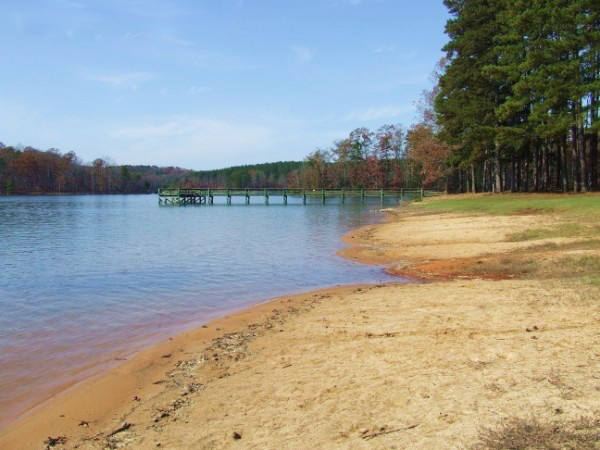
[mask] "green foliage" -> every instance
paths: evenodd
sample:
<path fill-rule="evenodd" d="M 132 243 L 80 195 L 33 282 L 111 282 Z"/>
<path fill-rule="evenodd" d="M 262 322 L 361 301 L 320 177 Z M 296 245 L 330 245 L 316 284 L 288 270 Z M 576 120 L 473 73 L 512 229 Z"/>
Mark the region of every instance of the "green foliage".
<path fill-rule="evenodd" d="M 14 183 L 12 179 L 8 179 L 5 183 L 5 190 L 6 194 L 10 195 L 11 194 L 14 192 Z"/>
<path fill-rule="evenodd" d="M 428 209 L 449 212 L 458 212 L 496 214 L 500 215 L 530 213 L 547 213 L 551 212 L 562 215 L 587 221 L 600 219 L 600 196 L 593 194 L 573 196 L 513 194 L 503 194 L 501 195 L 483 195 L 467 198 L 447 198 L 426 202 L 423 206 Z"/>
<path fill-rule="evenodd" d="M 600 128 L 600 3 L 592 0 L 503 0 L 491 1 L 469 0 L 444 0 L 452 17 L 445 26 L 449 41 L 444 48 L 447 53 L 447 63 L 436 88 L 435 109 L 439 137 L 452 146 L 453 152 L 448 158 L 449 165 L 459 172 L 471 167 L 471 186 L 486 191 L 495 190 L 546 191 L 554 189 L 582 191 L 595 190 L 598 186 L 598 132 Z M 465 190 L 465 183 L 459 178 L 458 190 Z"/>
<path fill-rule="evenodd" d="M 250 165 L 236 166 L 220 169 L 204 171 L 197 171 L 191 172 L 184 177 L 178 184 L 183 187 L 218 187 L 235 188 L 258 187 L 285 187 L 287 184 L 287 178 L 293 171 L 298 170 L 302 167 L 303 163 L 295 161 L 285 161 L 281 162 L 267 163 Z"/>
<path fill-rule="evenodd" d="M 555 226 L 543 228 L 533 228 L 520 232 L 514 233 L 509 236 L 509 240 L 514 241 L 522 241 L 560 237 L 574 238 L 572 237 L 589 237 L 590 235 L 600 233 L 600 227 L 593 227 L 587 226 L 577 223 L 562 223 Z"/>

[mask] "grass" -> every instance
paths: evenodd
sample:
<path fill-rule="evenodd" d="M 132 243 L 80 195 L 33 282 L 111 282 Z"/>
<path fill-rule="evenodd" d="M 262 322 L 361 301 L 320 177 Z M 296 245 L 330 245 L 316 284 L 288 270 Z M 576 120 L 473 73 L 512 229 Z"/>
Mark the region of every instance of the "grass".
<path fill-rule="evenodd" d="M 592 235 L 600 233 L 600 227 L 596 226 L 585 226 L 578 223 L 560 223 L 562 224 L 547 228 L 534 228 L 510 234 L 507 239 L 510 241 L 522 241 L 560 237 L 588 237 Z"/>
<path fill-rule="evenodd" d="M 536 213 L 553 213 L 591 220 L 600 218 L 600 195 L 596 194 L 580 194 L 576 195 L 560 194 L 489 194 L 469 195 L 447 196 L 430 199 L 421 203 L 421 207 L 441 212 L 461 212 L 494 214 L 498 215 Z"/>
<path fill-rule="evenodd" d="M 600 247 L 599 240 L 587 240 L 559 245 L 555 244 L 546 244 L 517 250 L 511 253 L 482 259 L 473 264 L 470 269 L 471 273 L 478 276 L 495 276 L 504 278 L 527 279 L 545 279 L 558 278 L 579 280 L 589 285 L 600 286 L 600 257 L 593 253 Z M 564 254 L 569 251 L 580 252 L 592 252 L 592 254 L 577 256 Z"/>
<path fill-rule="evenodd" d="M 596 415 L 595 417 L 582 417 L 578 419 L 568 421 L 564 420 L 546 421 L 541 421 L 535 418 L 524 419 L 518 418 L 508 418 L 495 429 L 481 429 L 477 441 L 470 448 L 474 450 L 540 450 L 577 449 L 588 450 L 600 448 L 600 416 Z"/>
<path fill-rule="evenodd" d="M 491 274 L 504 277 L 517 278 L 529 278 L 539 272 L 539 265 L 537 261 L 530 259 L 507 257 L 499 259 L 494 259 L 485 261 L 481 261 L 471 269 L 475 275 L 482 275 Z"/>

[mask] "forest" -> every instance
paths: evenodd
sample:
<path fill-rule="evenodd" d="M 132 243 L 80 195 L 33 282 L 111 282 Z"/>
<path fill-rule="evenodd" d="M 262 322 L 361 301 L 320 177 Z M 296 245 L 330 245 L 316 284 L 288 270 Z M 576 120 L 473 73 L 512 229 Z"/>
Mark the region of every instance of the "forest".
<path fill-rule="evenodd" d="M 152 193 L 163 187 L 249 187 L 273 188 L 282 187 L 329 188 L 354 187 L 377 188 L 414 187 L 421 185 L 422 179 L 420 165 L 407 158 L 405 142 L 406 134 L 400 125 L 384 125 L 374 132 L 362 127 L 354 130 L 345 138 L 334 142 L 329 150 L 318 149 L 309 154 L 304 161 L 287 161 L 237 166 L 220 169 L 197 171 L 173 167 L 117 165 L 108 158 L 98 158 L 90 163 L 83 163 L 74 152 L 62 153 L 56 149 L 43 151 L 30 147 L 20 149 L 0 144 L 0 194 L 41 194 L 46 193 L 69 194 L 85 193 L 102 194 Z"/>
<path fill-rule="evenodd" d="M 20 149 L 0 144 L 0 194 L 40 194 L 44 193 L 69 194 L 87 193 L 102 194 L 133 193 L 146 193 L 155 192 L 161 186 L 177 183 L 189 170 L 172 167 L 161 168 L 154 166 L 117 166 L 107 159 L 98 158 L 88 164 L 84 164 L 74 152 L 62 153 L 55 149 L 43 151 L 28 147 Z"/>
<path fill-rule="evenodd" d="M 255 188 L 259 187 L 266 188 L 288 187 L 288 178 L 292 172 L 299 170 L 304 163 L 297 161 L 285 161 L 280 162 L 235 166 L 221 169 L 202 171 L 193 171 L 186 175 L 177 185 L 181 187 L 205 187 L 228 188 L 237 188 L 242 187 Z"/>
<path fill-rule="evenodd" d="M 422 96 L 422 121 L 412 127 L 412 151 L 434 162 L 431 174 L 424 170 L 425 181 L 446 180 L 446 189 L 457 191 L 562 191 L 584 192 L 598 190 L 598 154 L 600 70 L 600 3 L 596 0 L 444 0 L 451 17 L 445 29 L 449 39 L 443 50 L 446 54 L 435 74 L 436 87 Z"/>

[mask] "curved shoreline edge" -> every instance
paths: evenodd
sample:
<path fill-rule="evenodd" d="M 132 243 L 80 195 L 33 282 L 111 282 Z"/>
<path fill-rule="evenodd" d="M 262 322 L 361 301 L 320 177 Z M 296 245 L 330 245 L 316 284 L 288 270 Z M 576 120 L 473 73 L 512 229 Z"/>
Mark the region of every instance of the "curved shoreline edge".
<path fill-rule="evenodd" d="M 215 340 L 255 322 L 262 322 L 273 309 L 285 304 L 286 308 L 313 296 L 343 295 L 358 289 L 366 289 L 377 284 L 346 284 L 271 298 L 222 316 L 133 353 L 131 357 L 95 375 L 70 385 L 34 406 L 21 413 L 0 430 L 0 448 L 37 448 L 44 438 L 60 430 L 61 434 L 73 435 L 81 434 L 81 420 L 69 421 L 73 417 L 93 417 L 98 425 L 104 424 L 114 417 L 123 415 L 127 412 L 131 398 L 146 398 L 155 394 L 159 389 L 161 383 L 156 383 L 179 355 L 200 351 Z M 351 246 L 338 251 L 338 255 L 358 263 L 381 265 L 385 263 L 345 253 L 355 251 L 351 236 L 364 229 L 370 229 L 395 220 L 396 216 L 388 208 L 380 221 L 352 230 L 341 237 L 341 241 Z M 389 272 L 390 275 L 406 278 L 412 278 L 407 275 Z M 392 281 L 384 285 L 401 283 Z"/>
<path fill-rule="evenodd" d="M 600 335 L 600 309 L 596 264 L 600 257 L 600 241 L 579 236 L 558 236 L 538 230 L 555 230 L 565 217 L 538 214 L 496 215 L 433 212 L 415 204 L 403 212 L 399 220 L 361 228 L 344 237 L 357 244 L 350 256 L 393 260 L 389 270 L 413 272 L 441 282 L 344 286 L 278 298 L 222 319 L 151 348 L 107 375 L 53 400 L 52 405 L 0 437 L 0 449 L 38 448 L 49 436 L 63 448 L 93 449 L 118 448 L 154 449 L 323 448 L 471 448 L 482 429 L 500 430 L 516 421 L 536 417 L 536 423 L 550 424 L 600 420 L 599 373 Z M 529 236 L 536 229 L 533 239 L 514 239 L 515 232 Z"/>

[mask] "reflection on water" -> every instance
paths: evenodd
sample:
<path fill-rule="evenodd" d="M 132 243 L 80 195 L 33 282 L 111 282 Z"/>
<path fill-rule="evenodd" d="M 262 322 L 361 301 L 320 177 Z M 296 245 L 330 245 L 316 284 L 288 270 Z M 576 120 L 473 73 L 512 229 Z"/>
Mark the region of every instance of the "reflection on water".
<path fill-rule="evenodd" d="M 264 206 L 257 197 L 252 205 L 173 207 L 158 207 L 156 196 L 84 196 L 79 197 L 5 197 L 0 199 L 0 392 L 0 425 L 67 383 L 80 380 L 98 371 L 101 365 L 175 332 L 224 313 L 276 295 L 345 283 L 386 281 L 388 277 L 379 268 L 352 263 L 336 256 L 341 234 L 377 218 L 371 211 L 378 203 L 337 205 L 303 204 L 292 198 L 288 206 L 278 205 L 273 197 L 269 206 Z"/>

